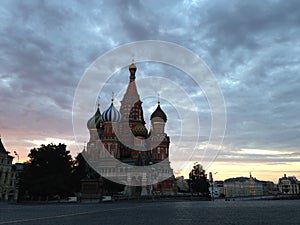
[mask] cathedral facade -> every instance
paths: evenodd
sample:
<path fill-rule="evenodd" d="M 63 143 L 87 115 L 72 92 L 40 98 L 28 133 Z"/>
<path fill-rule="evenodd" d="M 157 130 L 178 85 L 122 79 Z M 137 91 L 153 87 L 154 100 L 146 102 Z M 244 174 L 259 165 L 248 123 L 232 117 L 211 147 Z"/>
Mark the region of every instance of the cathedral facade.
<path fill-rule="evenodd" d="M 146 195 L 151 190 L 161 194 L 173 194 L 174 184 L 175 180 L 173 175 L 173 171 L 170 166 L 169 155 L 170 138 L 165 131 L 167 116 L 160 106 L 159 99 L 155 110 L 151 115 L 150 120 L 151 122 L 149 131 L 145 125 L 146 123 L 144 119 L 142 103 L 140 99 L 135 81 L 137 68 L 133 62 L 129 67 L 129 82 L 119 110 L 114 105 L 114 100 L 112 96 L 111 104 L 106 110 L 101 113 L 100 105 L 98 102 L 98 107 L 94 115 L 87 122 L 90 138 L 84 151 L 84 155 L 100 175 L 126 185 L 127 194 L 132 195 L 136 194 L 136 190 L 139 190 L 138 195 Z"/>

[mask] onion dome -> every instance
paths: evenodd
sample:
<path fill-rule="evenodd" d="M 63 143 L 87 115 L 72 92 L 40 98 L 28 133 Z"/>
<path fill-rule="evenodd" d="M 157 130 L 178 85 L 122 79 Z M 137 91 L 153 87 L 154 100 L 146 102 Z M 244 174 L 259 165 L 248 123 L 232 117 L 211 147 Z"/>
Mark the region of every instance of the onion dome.
<path fill-rule="evenodd" d="M 152 122 L 153 121 L 158 121 L 158 122 L 162 120 L 165 122 L 167 121 L 167 117 L 163 110 L 162 110 L 160 106 L 160 102 L 158 102 L 158 105 L 156 109 L 152 114 L 150 118 Z"/>
<path fill-rule="evenodd" d="M 100 110 L 98 106 L 96 113 L 88 120 L 87 124 L 87 128 L 90 129 L 99 129 L 101 125 L 102 120 Z"/>
<path fill-rule="evenodd" d="M 136 71 L 137 68 L 134 63 L 134 59 L 132 59 L 132 63 L 129 67 L 129 71 L 134 70 Z"/>
<path fill-rule="evenodd" d="M 134 60 L 132 60 L 132 63 L 129 67 L 130 75 L 130 79 L 131 81 L 135 80 L 135 75 L 137 68 L 134 63 Z"/>
<path fill-rule="evenodd" d="M 129 70 L 134 69 L 136 70 L 137 68 L 133 62 L 132 63 L 129 67 Z"/>
<path fill-rule="evenodd" d="M 137 124 L 132 130 L 133 135 L 137 137 L 142 137 L 146 138 L 148 136 L 148 132 L 145 126 L 141 123 L 141 122 Z"/>
<path fill-rule="evenodd" d="M 110 106 L 107 110 L 103 112 L 102 117 L 103 122 L 119 122 L 121 119 L 121 115 L 119 111 L 114 107 L 113 102 L 112 102 Z"/>

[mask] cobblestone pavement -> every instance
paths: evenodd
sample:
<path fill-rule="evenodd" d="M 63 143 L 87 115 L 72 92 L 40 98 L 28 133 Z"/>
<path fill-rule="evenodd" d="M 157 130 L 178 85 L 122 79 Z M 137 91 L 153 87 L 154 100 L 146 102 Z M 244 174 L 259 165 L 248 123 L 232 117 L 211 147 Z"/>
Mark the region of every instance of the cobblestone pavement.
<path fill-rule="evenodd" d="M 112 224 L 132 225 L 139 224 L 154 224 L 158 225 L 163 224 L 182 224 L 186 225 L 191 224 L 228 224 L 232 225 L 237 224 L 241 225 L 254 224 L 254 225 L 265 224 L 279 225 L 284 224 L 300 224 L 300 200 L 254 201 L 232 201 L 226 202 L 223 200 L 217 200 L 212 202 L 204 201 L 180 201 L 160 202 L 156 201 L 152 202 L 126 202 L 83 204 L 56 204 L 28 205 L 0 203 L 0 225 L 5 224 L 40 225 L 89 225 Z"/>

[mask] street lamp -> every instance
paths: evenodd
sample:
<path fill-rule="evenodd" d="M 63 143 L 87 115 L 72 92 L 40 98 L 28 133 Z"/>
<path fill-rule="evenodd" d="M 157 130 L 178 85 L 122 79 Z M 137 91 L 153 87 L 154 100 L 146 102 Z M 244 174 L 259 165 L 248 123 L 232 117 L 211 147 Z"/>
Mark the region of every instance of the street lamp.
<path fill-rule="evenodd" d="M 192 177 L 193 175 L 191 171 L 189 175 L 190 185 L 190 190 L 191 196 L 191 200 L 193 200 L 193 196 L 192 183 Z"/>
<path fill-rule="evenodd" d="M 214 184 L 212 172 L 209 172 L 209 180 L 211 187 L 211 191 L 212 193 L 211 194 L 211 198 L 213 202 L 214 198 Z M 213 173 L 216 174 L 217 174 L 217 172 Z"/>

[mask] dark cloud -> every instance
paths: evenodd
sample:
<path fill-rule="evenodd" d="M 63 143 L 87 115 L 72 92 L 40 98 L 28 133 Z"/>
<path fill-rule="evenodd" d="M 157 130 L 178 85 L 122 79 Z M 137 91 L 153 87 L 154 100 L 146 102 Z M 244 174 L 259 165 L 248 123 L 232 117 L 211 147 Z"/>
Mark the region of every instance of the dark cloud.
<path fill-rule="evenodd" d="M 0 129 L 4 136 L 15 134 L 21 143 L 25 143 L 28 139 L 65 136 L 68 140 L 72 139 L 72 105 L 76 86 L 87 67 L 99 56 L 107 51 L 124 43 L 147 39 L 171 41 L 186 47 L 202 57 L 212 70 L 218 80 L 226 101 L 228 121 L 224 145 L 239 149 L 246 148 L 290 150 L 297 156 L 282 155 L 278 156 L 262 156 L 266 162 L 298 161 L 300 128 L 299 103 L 300 78 L 299 74 L 300 50 L 299 40 L 300 2 L 296 1 L 186 1 L 180 2 L 162 1 L 91 1 L 87 3 L 80 1 L 16 1 L 2 1 L 0 8 L 0 114 Z M 204 94 L 186 74 L 165 65 L 149 64 L 140 64 L 138 72 L 140 76 L 163 76 L 182 86 L 196 104 L 203 127 L 203 135 L 208 135 L 211 118 L 209 106 Z M 115 76 L 107 86 L 103 95 L 103 110 L 109 101 L 111 89 L 120 90 L 128 83 L 127 78 L 120 74 Z M 237 161 L 250 162 L 257 157 L 239 152 L 235 155 L 242 157 Z M 224 159 L 230 161 L 233 153 L 226 147 Z M 145 102 L 145 107 L 153 107 L 154 99 L 150 99 Z M 165 109 L 170 112 L 169 118 L 172 118 L 172 108 L 166 104 Z M 176 125 L 170 124 L 172 134 L 176 135 Z M 178 115 L 174 113 L 174 122 L 178 121 Z M 10 138 L 11 146 L 17 146 L 14 141 Z M 121 73 L 129 74 L 124 68 Z M 128 58 L 130 62 L 132 56 L 129 52 Z M 148 116 L 152 112 L 145 111 Z"/>

